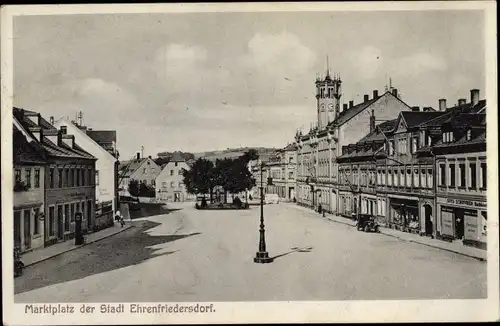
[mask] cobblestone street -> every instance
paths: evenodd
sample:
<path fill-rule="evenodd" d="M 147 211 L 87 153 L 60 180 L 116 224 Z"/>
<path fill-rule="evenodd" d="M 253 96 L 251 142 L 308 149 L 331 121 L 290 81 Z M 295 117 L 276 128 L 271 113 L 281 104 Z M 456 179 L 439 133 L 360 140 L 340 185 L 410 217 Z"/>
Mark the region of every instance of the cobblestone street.
<path fill-rule="evenodd" d="M 272 264 L 261 265 L 252 262 L 258 245 L 259 207 L 254 207 L 247 211 L 198 211 L 189 206 L 167 215 L 161 215 L 134 221 L 134 227 L 114 236 L 28 267 L 24 275 L 15 281 L 16 302 L 213 301 L 322 300 L 480 298 L 486 297 L 486 263 L 467 257 L 414 243 L 409 243 L 380 234 L 358 232 L 352 227 L 321 218 L 318 214 L 306 212 L 291 205 L 265 205 L 266 233 L 269 254 L 276 258 Z"/>

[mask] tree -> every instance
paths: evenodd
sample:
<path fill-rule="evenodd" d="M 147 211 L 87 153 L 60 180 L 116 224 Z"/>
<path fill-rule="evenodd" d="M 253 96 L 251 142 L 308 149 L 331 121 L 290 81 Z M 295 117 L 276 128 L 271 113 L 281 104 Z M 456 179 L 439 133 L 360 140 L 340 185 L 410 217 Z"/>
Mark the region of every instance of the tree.
<path fill-rule="evenodd" d="M 259 157 L 258 151 L 255 149 L 249 149 L 248 151 L 243 154 L 240 158 L 247 163 L 253 160 L 257 160 Z"/>
<path fill-rule="evenodd" d="M 131 179 L 128 186 L 128 191 L 132 197 L 138 197 L 140 193 L 140 189 L 139 184 L 137 180 Z"/>
<path fill-rule="evenodd" d="M 189 170 L 183 169 L 182 173 L 183 177 L 183 181 L 186 187 L 187 192 L 191 194 L 203 194 L 210 193 L 210 201 L 212 201 L 212 197 L 213 187 L 215 186 L 214 165 L 211 161 L 201 158 L 200 158 L 194 162 L 192 166 Z"/>
<path fill-rule="evenodd" d="M 139 188 L 139 195 L 142 197 L 154 197 L 156 196 L 156 192 L 155 188 L 150 185 L 148 185 L 145 183 L 140 183 Z"/>
<path fill-rule="evenodd" d="M 234 175 L 233 166 L 235 163 L 235 159 L 226 158 L 221 159 L 217 159 L 215 166 L 215 185 L 220 186 L 224 189 L 224 203 L 227 203 L 227 193 L 228 191 L 232 193 L 232 189 L 234 188 L 234 179 L 233 181 Z"/>

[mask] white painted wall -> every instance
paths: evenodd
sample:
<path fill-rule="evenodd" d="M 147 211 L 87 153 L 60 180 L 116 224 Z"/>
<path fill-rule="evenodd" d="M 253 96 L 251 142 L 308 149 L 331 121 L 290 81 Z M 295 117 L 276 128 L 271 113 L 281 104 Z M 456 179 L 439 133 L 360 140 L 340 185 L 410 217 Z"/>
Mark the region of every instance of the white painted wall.
<path fill-rule="evenodd" d="M 116 210 L 115 203 L 115 181 L 117 177 L 115 173 L 115 162 L 118 160 L 105 150 L 84 132 L 70 122 L 64 120 L 60 120 L 54 123 L 54 126 L 59 129 L 62 125 L 67 127 L 67 134 L 74 135 L 76 144 L 77 144 L 90 154 L 97 158 L 96 165 L 96 200 L 99 202 L 113 201 L 113 215 Z M 97 173 L 98 175 L 98 185 L 97 182 Z"/>

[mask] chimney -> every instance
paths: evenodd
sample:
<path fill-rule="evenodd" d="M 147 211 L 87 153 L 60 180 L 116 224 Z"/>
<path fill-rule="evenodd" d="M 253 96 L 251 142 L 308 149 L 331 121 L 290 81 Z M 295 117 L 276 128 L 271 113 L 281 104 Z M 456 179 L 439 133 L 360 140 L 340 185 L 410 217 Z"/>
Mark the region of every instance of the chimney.
<path fill-rule="evenodd" d="M 349 109 L 353 107 L 354 105 L 354 101 L 350 100 L 352 101 L 349 101 Z"/>
<path fill-rule="evenodd" d="M 392 90 L 392 94 L 396 97 L 398 97 L 398 92 L 396 88 L 393 88 Z"/>
<path fill-rule="evenodd" d="M 378 98 L 378 90 L 373 90 L 373 96 L 374 100 L 376 98 Z"/>
<path fill-rule="evenodd" d="M 439 99 L 439 111 L 443 112 L 446 111 L 447 106 L 446 105 L 446 99 Z"/>
<path fill-rule="evenodd" d="M 370 116 L 370 133 L 372 133 L 375 129 L 375 118 L 374 111 L 373 108 Z"/>
<path fill-rule="evenodd" d="M 139 160 L 140 160 L 140 152 L 137 152 L 136 155 L 136 159 Z"/>
<path fill-rule="evenodd" d="M 60 129 L 62 134 L 65 135 L 67 134 L 67 127 L 65 126 L 61 126 Z"/>
<path fill-rule="evenodd" d="M 50 116 L 49 121 L 52 126 L 54 124 L 54 120 L 55 121 L 53 116 Z"/>
<path fill-rule="evenodd" d="M 369 95 L 365 94 L 364 97 L 364 102 L 368 102 L 369 100 Z"/>
<path fill-rule="evenodd" d="M 411 106 L 411 111 L 415 112 L 419 112 L 420 110 L 419 106 L 413 106 L 412 108 Z"/>
<path fill-rule="evenodd" d="M 71 148 L 74 148 L 74 135 L 70 135 L 64 134 L 62 136 L 62 142 Z"/>
<path fill-rule="evenodd" d="M 466 104 L 466 99 L 462 98 L 460 99 L 458 99 L 458 105 L 460 106 Z"/>
<path fill-rule="evenodd" d="M 470 91 L 471 97 L 471 102 L 473 106 L 477 105 L 479 101 L 479 90 L 477 89 L 473 89 Z"/>
<path fill-rule="evenodd" d="M 343 112 L 347 111 L 348 107 L 348 104 L 344 103 L 343 106 L 343 111 L 341 112 Z"/>

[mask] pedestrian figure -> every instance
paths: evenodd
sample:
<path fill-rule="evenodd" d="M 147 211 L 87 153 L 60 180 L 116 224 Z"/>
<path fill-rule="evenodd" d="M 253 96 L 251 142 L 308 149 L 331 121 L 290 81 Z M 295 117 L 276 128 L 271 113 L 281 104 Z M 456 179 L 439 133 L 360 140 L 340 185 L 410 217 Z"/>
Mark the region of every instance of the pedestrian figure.
<path fill-rule="evenodd" d="M 125 224 L 124 219 L 119 210 L 118 209 L 115 216 L 115 220 L 119 222 L 122 228 L 123 228 L 124 224 Z"/>

